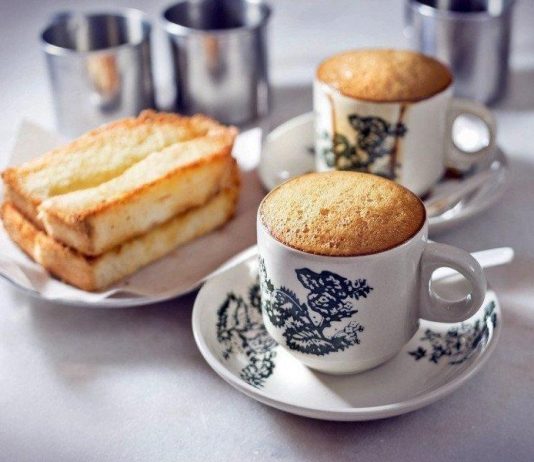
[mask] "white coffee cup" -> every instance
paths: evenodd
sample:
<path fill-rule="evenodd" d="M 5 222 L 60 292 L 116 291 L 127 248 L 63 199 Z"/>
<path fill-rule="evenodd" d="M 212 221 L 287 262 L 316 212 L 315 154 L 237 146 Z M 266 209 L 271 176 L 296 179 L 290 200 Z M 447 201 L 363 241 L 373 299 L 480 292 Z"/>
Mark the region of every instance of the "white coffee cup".
<path fill-rule="evenodd" d="M 377 174 L 396 181 L 419 195 L 427 193 L 441 178 L 447 165 L 463 172 L 482 158 L 494 151 L 496 126 L 491 110 L 478 102 L 452 97 L 452 77 L 449 85 L 440 91 L 422 99 L 392 101 L 392 100 L 378 101 L 374 98 L 364 98 L 365 92 L 359 89 L 360 98 L 349 96 L 316 76 L 314 85 L 316 171 L 341 170 L 352 170 Z M 453 123 L 460 115 L 473 115 L 487 125 L 488 137 L 487 145 L 474 152 L 465 151 L 456 145 L 452 135 Z M 366 53 L 395 52 L 391 50 L 368 50 Z"/>
<path fill-rule="evenodd" d="M 417 331 L 419 318 L 440 322 L 460 322 L 472 316 L 482 304 L 486 290 L 486 279 L 480 266 L 470 254 L 458 248 L 428 241 L 428 221 L 426 217 L 421 227 L 403 243 L 387 250 L 373 254 L 353 256 L 333 256 L 308 253 L 286 245 L 274 237 L 264 223 L 258 212 L 257 229 L 262 310 L 266 329 L 278 344 L 307 366 L 326 373 L 343 374 L 363 371 L 376 366 L 395 356 Z M 433 291 L 431 281 L 432 272 L 441 267 L 451 267 L 466 278 L 471 288 L 470 294 L 461 300 L 445 300 Z"/>

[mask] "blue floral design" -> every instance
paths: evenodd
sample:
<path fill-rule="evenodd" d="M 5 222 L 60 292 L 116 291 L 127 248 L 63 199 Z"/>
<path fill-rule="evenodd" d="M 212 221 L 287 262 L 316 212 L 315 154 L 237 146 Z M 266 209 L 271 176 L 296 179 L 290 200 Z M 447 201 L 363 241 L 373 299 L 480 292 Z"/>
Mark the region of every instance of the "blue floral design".
<path fill-rule="evenodd" d="M 247 357 L 248 363 L 240 372 L 241 379 L 257 388 L 264 386 L 265 380 L 272 375 L 275 366 L 274 359 L 276 355 L 276 342 L 270 337 L 265 328 L 262 320 L 259 283 L 256 283 L 249 288 L 248 301 L 232 292 L 228 294 L 225 300 L 218 310 L 217 339 L 224 347 L 222 352 L 223 358 L 227 360 L 235 353 L 242 353 Z"/>
<path fill-rule="evenodd" d="M 357 114 L 352 114 L 347 117 L 348 122 L 355 131 L 355 139 L 340 133 L 334 133 L 331 138 L 327 132 L 321 133 L 320 139 L 329 144 L 320 151 L 327 165 L 342 170 L 367 171 L 378 159 L 388 156 L 394 156 L 398 139 L 404 137 L 408 130 L 403 122 L 391 123 L 379 117 L 361 116 Z M 397 166 L 394 158 L 390 161 L 392 172 L 380 172 L 381 175 L 392 178 L 396 177 L 395 170 Z"/>
<path fill-rule="evenodd" d="M 483 345 L 488 341 L 490 334 L 497 324 L 497 315 L 495 311 L 495 302 L 491 301 L 485 308 L 483 319 L 478 319 L 472 323 L 463 323 L 458 327 L 453 328 L 444 333 L 436 332 L 430 329 L 425 330 L 424 335 L 419 339 L 429 345 L 427 348 L 420 346 L 416 349 L 408 352 L 416 361 L 427 358 L 429 362 L 436 364 L 440 362 L 442 358 L 448 358 L 448 363 L 453 365 L 462 363 L 469 359 L 476 350 L 479 345 Z"/>
<path fill-rule="evenodd" d="M 295 269 L 296 276 L 301 285 L 308 290 L 307 303 L 302 303 L 292 290 L 284 287 L 276 288 L 268 277 L 263 259 L 260 258 L 259 267 L 262 308 L 273 325 L 283 329 L 283 335 L 289 348 L 303 353 L 322 356 L 333 352 L 342 351 L 349 347 L 360 343 L 359 334 L 364 331 L 364 326 L 353 320 L 343 325 L 339 322 L 353 317 L 358 311 L 353 305 L 353 300 L 367 297 L 372 290 L 365 279 L 350 280 L 329 271 L 315 272 L 307 268 Z"/>

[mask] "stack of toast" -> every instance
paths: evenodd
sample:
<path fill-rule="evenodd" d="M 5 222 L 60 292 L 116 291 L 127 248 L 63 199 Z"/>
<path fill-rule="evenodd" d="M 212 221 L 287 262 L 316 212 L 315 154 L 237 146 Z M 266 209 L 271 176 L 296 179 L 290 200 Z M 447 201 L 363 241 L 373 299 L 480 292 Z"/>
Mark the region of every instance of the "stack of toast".
<path fill-rule="evenodd" d="M 66 145 L 19 167 L 9 168 L 2 173 L 5 191 L 1 214 L 5 229 L 13 240 L 30 256 L 57 277 L 79 288 L 90 291 L 101 290 L 169 252 L 178 246 L 219 227 L 231 219 L 235 211 L 239 193 L 239 172 L 231 153 L 237 130 L 200 115 L 189 117 L 144 110 L 137 118 L 124 119 L 99 128 Z"/>

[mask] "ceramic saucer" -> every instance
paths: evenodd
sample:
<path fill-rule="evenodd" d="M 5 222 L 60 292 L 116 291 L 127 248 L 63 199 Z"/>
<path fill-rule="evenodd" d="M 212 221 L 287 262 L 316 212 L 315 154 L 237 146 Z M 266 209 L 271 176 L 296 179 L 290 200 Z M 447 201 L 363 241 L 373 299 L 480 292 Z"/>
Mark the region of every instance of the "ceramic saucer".
<path fill-rule="evenodd" d="M 429 219 L 429 229 L 431 233 L 439 232 L 454 226 L 464 220 L 481 212 L 497 201 L 504 191 L 507 171 L 506 157 L 501 149 L 496 149 L 494 155 L 477 164 L 469 173 L 459 178 L 445 176 L 424 199 Z M 289 178 L 315 170 L 313 144 L 314 130 L 312 113 L 307 113 L 290 120 L 273 130 L 266 139 L 258 169 L 260 178 L 265 187 L 268 191 Z"/>
<path fill-rule="evenodd" d="M 490 289 L 478 313 L 463 323 L 449 324 L 421 321 L 417 333 L 396 357 L 375 369 L 355 375 L 341 376 L 326 375 L 307 368 L 278 346 L 266 332 L 261 316 L 259 288 L 257 280 L 257 257 L 251 257 L 204 283 L 196 299 L 193 312 L 193 333 L 201 353 L 209 364 L 223 379 L 243 393 L 265 404 L 294 414 L 321 419 L 350 421 L 378 419 L 402 414 L 425 406 L 451 393 L 472 377 L 488 359 L 496 345 L 501 326 L 501 311 L 496 295 Z M 448 278 L 434 283 L 441 294 L 458 295 L 459 282 L 454 283 Z"/>

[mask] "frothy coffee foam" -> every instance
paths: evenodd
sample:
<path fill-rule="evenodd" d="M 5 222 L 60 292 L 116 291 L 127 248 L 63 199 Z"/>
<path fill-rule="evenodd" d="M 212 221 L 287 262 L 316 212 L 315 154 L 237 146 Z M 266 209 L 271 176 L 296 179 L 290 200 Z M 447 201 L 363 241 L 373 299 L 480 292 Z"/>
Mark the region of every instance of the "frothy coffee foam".
<path fill-rule="evenodd" d="M 347 96 L 368 101 L 383 102 L 412 102 L 428 98 L 446 89 L 452 82 L 452 75 L 445 65 L 433 58 L 414 51 L 383 49 L 364 49 L 345 52 L 329 57 L 320 64 L 317 71 L 317 79 L 331 86 Z"/>
<path fill-rule="evenodd" d="M 369 174 L 353 172 L 333 171 L 322 173 L 312 173 L 292 179 L 270 192 L 260 205 L 260 219 L 274 238 L 286 245 L 305 252 L 322 255 L 341 256 L 352 256 L 378 253 L 397 246 L 408 240 L 422 228 L 426 216 L 424 206 L 418 197 L 405 188 L 389 180 Z"/>

